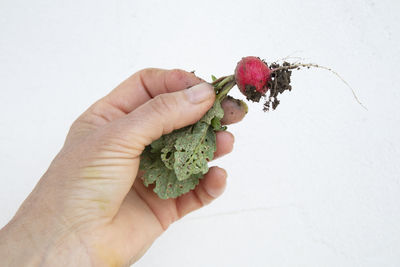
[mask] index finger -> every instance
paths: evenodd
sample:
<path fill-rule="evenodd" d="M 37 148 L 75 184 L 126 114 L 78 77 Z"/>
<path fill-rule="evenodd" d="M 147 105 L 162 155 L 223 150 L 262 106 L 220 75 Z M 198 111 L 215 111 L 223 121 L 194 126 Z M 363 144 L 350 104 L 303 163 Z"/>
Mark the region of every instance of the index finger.
<path fill-rule="evenodd" d="M 203 81 L 193 73 L 178 69 L 169 70 L 153 68 L 147 68 L 135 73 L 119 85 L 101 100 L 121 110 L 126 114 L 132 111 L 155 96 L 160 94 L 173 92 L 185 89 L 193 86 L 202 82 Z"/>

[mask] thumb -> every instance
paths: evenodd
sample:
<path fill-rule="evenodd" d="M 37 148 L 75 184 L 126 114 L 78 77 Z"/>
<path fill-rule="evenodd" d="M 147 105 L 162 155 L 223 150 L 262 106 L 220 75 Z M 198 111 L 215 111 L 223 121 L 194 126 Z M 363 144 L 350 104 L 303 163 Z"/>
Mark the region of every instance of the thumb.
<path fill-rule="evenodd" d="M 157 139 L 162 135 L 196 122 L 202 117 L 213 104 L 215 97 L 213 86 L 206 83 L 202 83 L 188 89 L 158 95 L 124 116 L 108 124 L 98 132 L 99 136 L 92 139 L 97 146 L 96 154 L 93 161 L 81 171 L 80 176 L 86 178 L 78 180 L 90 187 L 88 191 L 91 199 L 100 200 L 107 204 L 101 208 L 101 212 L 106 211 L 107 216 L 114 216 L 118 211 L 122 202 L 131 188 L 136 176 L 139 165 L 139 158 L 146 145 Z"/>
<path fill-rule="evenodd" d="M 129 143 L 129 147 L 134 149 L 133 154 L 140 155 L 145 146 L 149 144 L 163 135 L 196 122 L 211 108 L 215 99 L 215 94 L 213 86 L 207 83 L 202 83 L 188 89 L 170 93 L 161 94 L 142 105 L 121 119 L 117 121 L 114 129 L 118 129 L 117 134 L 123 135 L 120 137 Z"/>

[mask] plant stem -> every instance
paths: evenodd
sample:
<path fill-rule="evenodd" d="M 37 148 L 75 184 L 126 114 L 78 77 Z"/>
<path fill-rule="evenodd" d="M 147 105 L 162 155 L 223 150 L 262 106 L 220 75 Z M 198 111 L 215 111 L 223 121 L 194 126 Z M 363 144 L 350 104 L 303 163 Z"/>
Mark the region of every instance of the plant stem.
<path fill-rule="evenodd" d="M 222 77 L 221 77 L 212 82 L 211 85 L 216 86 L 218 84 L 227 77 L 229 76 L 224 76 Z"/>
<path fill-rule="evenodd" d="M 223 99 L 228 93 L 236 84 L 234 75 L 229 75 L 231 76 L 224 76 L 218 79 L 211 83 L 212 86 L 213 84 L 216 94 L 216 101 L 220 101 L 220 103 Z"/>
<path fill-rule="evenodd" d="M 220 101 L 220 102 L 226 97 L 229 92 L 236 84 L 237 83 L 233 80 L 226 84 L 225 85 L 219 92 L 216 97 L 216 101 Z"/>
<path fill-rule="evenodd" d="M 220 83 L 216 86 L 220 88 L 222 87 L 228 83 L 234 81 L 234 76 L 232 75 L 230 76 L 228 76 L 220 82 Z"/>

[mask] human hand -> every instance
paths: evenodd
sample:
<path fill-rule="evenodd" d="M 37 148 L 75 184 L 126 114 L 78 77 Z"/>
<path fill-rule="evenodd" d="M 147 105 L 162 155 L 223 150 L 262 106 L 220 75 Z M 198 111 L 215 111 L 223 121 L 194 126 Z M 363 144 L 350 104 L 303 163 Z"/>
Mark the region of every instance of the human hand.
<path fill-rule="evenodd" d="M 193 74 L 180 70 L 145 69 L 133 75 L 83 113 L 73 124 L 63 147 L 33 191 L 25 201 L 11 222 L 0 231 L 0 258 L 12 266 L 126 266 L 138 260 L 158 236 L 167 229 L 170 224 L 192 211 L 209 203 L 223 192 L 226 181 L 226 171 L 217 167 L 212 167 L 194 190 L 178 198 L 162 200 L 151 189 L 144 186 L 138 174 L 140 156 L 145 146 L 157 139 L 162 135 L 196 122 L 212 106 L 215 96 L 212 86 L 202 81 Z M 226 115 L 223 120 L 227 124 L 239 121 L 245 116 L 245 110 L 229 99 L 222 104 Z M 217 150 L 214 156 L 218 157 L 230 152 L 233 145 L 233 135 L 226 131 L 217 133 Z"/>

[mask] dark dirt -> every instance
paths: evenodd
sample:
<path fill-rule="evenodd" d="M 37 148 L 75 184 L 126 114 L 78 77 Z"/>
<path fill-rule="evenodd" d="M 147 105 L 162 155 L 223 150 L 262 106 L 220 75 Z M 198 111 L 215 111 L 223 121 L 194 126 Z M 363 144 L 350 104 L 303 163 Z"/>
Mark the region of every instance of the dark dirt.
<path fill-rule="evenodd" d="M 278 99 L 278 95 L 286 91 L 291 91 L 292 87 L 290 84 L 291 82 L 291 78 L 292 70 L 299 70 L 303 68 L 317 68 L 324 69 L 332 73 L 344 83 L 351 91 L 357 103 L 367 110 L 367 108 L 361 103 L 356 94 L 354 90 L 345 79 L 344 79 L 335 71 L 330 68 L 322 66 L 317 64 L 311 63 L 294 63 L 284 62 L 281 64 L 276 63 L 272 63 L 269 65 L 263 59 L 263 62 L 271 69 L 270 79 L 267 83 L 266 87 L 268 88 L 266 95 L 256 91 L 254 87 L 250 86 L 245 88 L 245 93 L 247 100 L 250 100 L 254 102 L 259 102 L 262 98 L 266 100 L 263 106 L 263 111 L 275 110 L 280 103 L 280 100 Z"/>
<path fill-rule="evenodd" d="M 250 85 L 246 85 L 245 89 L 245 93 L 247 100 L 250 100 L 254 102 L 259 102 L 262 96 L 263 95 L 259 92 L 255 90 L 257 89 L 255 87 Z"/>
<path fill-rule="evenodd" d="M 280 100 L 277 99 L 278 95 L 286 91 L 291 91 L 292 88 L 290 84 L 292 71 L 290 70 L 297 67 L 287 62 L 283 62 L 282 65 L 275 63 L 270 64 L 269 67 L 271 70 L 271 79 L 268 81 L 267 86 L 268 89 L 267 94 L 263 94 L 257 91 L 255 87 L 250 85 L 246 85 L 245 91 L 246 99 L 255 102 L 260 102 L 261 98 L 265 98 L 266 100 L 263 106 L 263 111 L 275 110 L 278 105 L 280 104 Z"/>
<path fill-rule="evenodd" d="M 274 69 L 281 67 L 289 67 L 292 65 L 287 62 L 283 62 L 282 66 L 276 63 L 272 63 L 269 67 L 272 71 L 271 74 L 271 80 L 267 84 L 269 91 L 269 95 L 264 97 L 268 98 L 264 104 L 263 111 L 269 111 L 272 107 L 272 111 L 276 109 L 280 102 L 277 98 L 278 94 L 282 94 L 285 91 L 291 91 L 292 88 L 290 84 L 291 80 L 291 75 L 292 71 L 289 68 L 285 69 L 285 68 L 274 71 Z"/>

